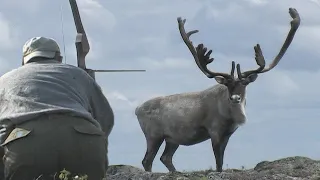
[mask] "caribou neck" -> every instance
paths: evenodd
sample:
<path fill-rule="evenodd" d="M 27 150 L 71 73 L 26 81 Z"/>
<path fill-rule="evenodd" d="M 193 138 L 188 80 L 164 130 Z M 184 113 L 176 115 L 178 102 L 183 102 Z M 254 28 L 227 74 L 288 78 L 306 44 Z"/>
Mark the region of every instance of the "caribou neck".
<path fill-rule="evenodd" d="M 245 123 L 247 119 L 246 114 L 245 105 L 246 107 L 246 98 L 245 94 L 242 94 L 241 97 L 242 99 L 240 103 L 238 104 L 232 104 L 231 107 L 232 114 L 232 118 L 237 124 L 241 125 Z"/>

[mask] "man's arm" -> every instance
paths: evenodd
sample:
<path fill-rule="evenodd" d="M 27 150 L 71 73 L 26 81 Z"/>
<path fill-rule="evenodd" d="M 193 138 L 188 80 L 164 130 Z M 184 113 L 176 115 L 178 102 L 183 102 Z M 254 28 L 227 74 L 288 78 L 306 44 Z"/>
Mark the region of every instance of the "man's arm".
<path fill-rule="evenodd" d="M 99 122 L 103 131 L 105 132 L 106 136 L 107 137 L 108 137 L 114 125 L 114 114 L 112 109 L 100 86 L 95 82 L 93 82 L 91 94 L 90 104 L 91 106 L 91 113 L 94 118 Z"/>

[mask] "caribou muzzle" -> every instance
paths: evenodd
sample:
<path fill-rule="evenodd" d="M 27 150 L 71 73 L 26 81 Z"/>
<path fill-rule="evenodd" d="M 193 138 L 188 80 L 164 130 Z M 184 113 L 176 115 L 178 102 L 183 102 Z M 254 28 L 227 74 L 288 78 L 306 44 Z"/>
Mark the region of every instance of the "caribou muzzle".
<path fill-rule="evenodd" d="M 241 96 L 239 95 L 232 95 L 230 98 L 231 102 L 237 104 L 239 104 L 241 101 Z"/>

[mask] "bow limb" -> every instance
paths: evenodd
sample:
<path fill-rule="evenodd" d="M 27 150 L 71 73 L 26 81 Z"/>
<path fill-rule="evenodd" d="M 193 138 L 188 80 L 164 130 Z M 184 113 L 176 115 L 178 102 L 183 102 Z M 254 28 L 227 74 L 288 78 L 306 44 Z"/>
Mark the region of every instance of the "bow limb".
<path fill-rule="evenodd" d="M 76 0 L 69 0 L 71 8 L 73 15 L 74 20 L 77 32 L 77 34 L 75 44 L 77 52 L 77 61 L 78 67 L 83 69 L 88 72 L 86 67 L 85 60 L 86 56 L 89 52 L 90 48 L 89 42 L 84 29 L 83 26 L 78 8 Z M 90 73 L 89 73 L 90 75 L 92 74 Z"/>

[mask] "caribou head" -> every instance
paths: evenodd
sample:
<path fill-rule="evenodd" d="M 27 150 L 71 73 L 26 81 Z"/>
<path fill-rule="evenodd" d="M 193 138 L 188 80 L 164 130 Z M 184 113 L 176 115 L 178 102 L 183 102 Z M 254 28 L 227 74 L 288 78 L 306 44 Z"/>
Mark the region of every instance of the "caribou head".
<path fill-rule="evenodd" d="M 236 62 L 232 61 L 231 71 L 229 75 L 228 73 L 215 72 L 208 69 L 207 66 L 210 63 L 215 59 L 210 57 L 212 50 L 207 51 L 207 49 L 203 44 L 199 44 L 196 48 L 193 45 L 192 41 L 189 39 L 191 35 L 198 32 L 198 30 L 195 30 L 187 32 L 185 31 L 184 26 L 186 19 L 181 20 L 181 17 L 178 18 L 179 31 L 183 40 L 189 49 L 193 56 L 197 65 L 202 72 L 209 78 L 214 78 L 220 84 L 225 85 L 228 89 L 229 95 L 229 99 L 231 103 L 241 103 L 244 99 L 246 88 L 247 85 L 255 81 L 260 73 L 264 73 L 274 68 L 279 62 L 283 56 L 290 45 L 298 28 L 300 24 L 300 18 L 297 10 L 293 8 L 289 8 L 289 13 L 293 19 L 291 22 L 291 27 L 286 39 L 278 54 L 268 67 L 265 67 L 265 60 L 261 49 L 258 43 L 254 48 L 255 54 L 255 58 L 256 62 L 259 67 L 256 69 L 241 72 L 240 63 L 235 67 L 235 63 Z M 237 68 L 237 77 L 234 76 L 235 68 Z"/>

